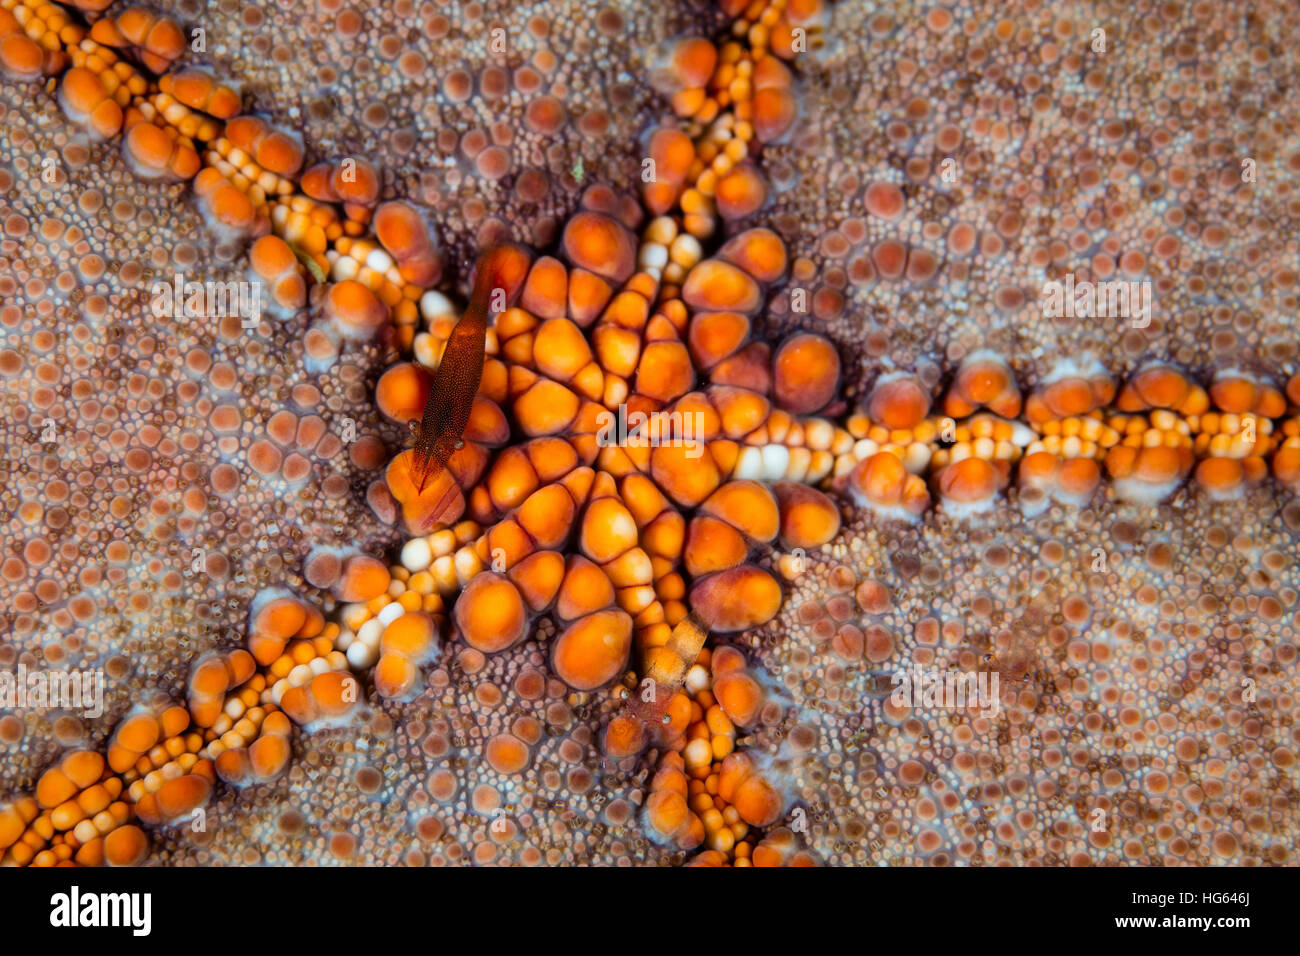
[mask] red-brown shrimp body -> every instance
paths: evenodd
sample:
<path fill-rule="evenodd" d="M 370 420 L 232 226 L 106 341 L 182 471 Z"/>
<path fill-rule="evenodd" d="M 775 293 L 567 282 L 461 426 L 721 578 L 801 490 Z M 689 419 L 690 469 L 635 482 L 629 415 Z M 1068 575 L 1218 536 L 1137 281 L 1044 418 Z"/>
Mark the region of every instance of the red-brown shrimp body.
<path fill-rule="evenodd" d="M 508 307 L 518 293 L 529 266 L 529 256 L 520 247 L 502 244 L 490 250 L 480 259 L 468 308 L 453 329 L 433 379 L 420 424 L 411 468 L 417 491 L 423 491 L 430 478 L 447 466 L 452 454 L 461 446 L 481 377 L 485 358 L 485 340 L 489 309 L 495 312 Z"/>

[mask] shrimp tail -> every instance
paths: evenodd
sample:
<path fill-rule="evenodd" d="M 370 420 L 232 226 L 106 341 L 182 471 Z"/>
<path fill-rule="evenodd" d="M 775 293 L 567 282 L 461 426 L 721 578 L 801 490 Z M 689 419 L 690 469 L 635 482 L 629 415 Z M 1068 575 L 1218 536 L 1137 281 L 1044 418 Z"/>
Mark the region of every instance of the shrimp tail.
<path fill-rule="evenodd" d="M 455 501 L 457 495 L 461 493 L 461 489 L 449 471 L 447 487 L 436 504 L 428 513 L 428 517 L 425 523 L 424 531 L 431 531 L 436 524 L 442 520 L 442 516 L 451 508 Z"/>
<path fill-rule="evenodd" d="M 422 418 L 411 465 L 412 477 L 417 492 L 422 493 L 430 480 L 442 469 L 448 467 L 449 462 L 435 440 L 425 441 L 425 435 L 437 436 L 437 424 L 427 424 L 429 416 L 429 408 L 427 404 Z"/>

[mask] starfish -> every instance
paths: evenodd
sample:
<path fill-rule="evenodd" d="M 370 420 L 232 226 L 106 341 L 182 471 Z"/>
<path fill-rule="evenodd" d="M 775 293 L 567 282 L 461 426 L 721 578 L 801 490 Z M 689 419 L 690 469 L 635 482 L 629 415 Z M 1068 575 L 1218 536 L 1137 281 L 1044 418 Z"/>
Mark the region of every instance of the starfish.
<path fill-rule="evenodd" d="M 654 79 L 676 117 L 649 133 L 644 181 L 635 197 L 593 184 L 548 254 L 514 250 L 520 288 L 486 325 L 481 292 L 470 296 L 474 349 L 455 346 L 463 317 L 435 290 L 443 268 L 431 228 L 414 204 L 379 200 L 381 170 L 349 156 L 301 170 L 305 149 L 298 135 L 246 114 L 235 89 L 201 68 L 170 69 L 181 50 L 176 23 L 133 9 L 86 26 L 46 3 L 0 18 L 9 71 L 57 78 L 66 119 L 99 139 L 121 135 L 124 155 L 141 177 L 191 182 L 215 235 L 242 247 L 280 315 L 297 316 L 317 294 L 306 361 L 328 365 L 345 345 L 390 339 L 410 355 L 379 378 L 375 405 L 393 422 L 412 423 L 434 408 L 421 441 L 442 441 L 432 475 L 429 450 L 400 452 L 370 494 L 409 534 L 395 562 L 358 551 L 310 556 L 303 576 L 335 599 L 322 607 L 283 584 L 264 589 L 249 606 L 244 646 L 204 655 L 191 667 L 185 703 L 144 703 L 117 726 L 103 752 L 74 750 L 0 812 L 0 848 L 13 863 L 138 863 L 149 852 L 145 828 L 175 826 L 202 812 L 216 789 L 274 782 L 291 766 L 293 735 L 357 721 L 370 705 L 393 708 L 438 692 L 454 652 L 461 674 L 480 671 L 534 640 L 547 656 L 510 676 L 534 697 L 558 681 L 567 708 L 595 713 L 610 777 L 652 768 L 639 824 L 650 839 L 706 863 L 803 864 L 816 858 L 800 841 L 807 828 L 778 826 L 793 805 L 785 779 L 793 756 L 741 744 L 779 702 L 770 680 L 732 639 L 772 622 L 810 553 L 833 544 L 850 501 L 882 524 L 916 522 L 937 503 L 947 518 L 972 521 L 1009 499 L 1030 515 L 1054 505 L 1084 509 L 1105 492 L 1152 504 L 1170 499 L 1189 479 L 1210 498 L 1238 498 L 1272 480 L 1280 495 L 1300 480 L 1300 381 L 1226 367 L 1204 383 L 1170 363 L 1150 363 L 1121 385 L 1095 359 L 1064 360 L 1025 395 L 1009 362 L 989 350 L 966 354 L 933 411 L 934 389 L 910 370 L 879 375 L 858 410 L 845 414 L 840 351 L 822 334 L 794 331 L 773 349 L 759 332 L 765 308 L 791 274 L 785 242 L 750 219 L 770 197 L 761 148 L 788 135 L 797 115 L 791 64 L 815 24 L 724 5 L 742 42 L 679 38 Z M 534 770 L 541 728 L 524 720 L 483 742 L 479 760 L 506 781 Z M 934 275 L 935 260 L 894 240 L 878 245 L 873 260 L 882 277 Z M 897 187 L 875 184 L 866 199 L 874 214 L 892 220 L 905 203 Z M 998 666 L 1021 681 L 1033 652 L 1013 647 Z M 514 824 L 489 807 L 493 833 L 514 838 Z M 487 692 L 488 681 L 465 680 L 456 693 Z M 427 788 L 437 797 L 448 779 L 435 773 Z M 629 427 L 611 444 L 611 420 Z"/>

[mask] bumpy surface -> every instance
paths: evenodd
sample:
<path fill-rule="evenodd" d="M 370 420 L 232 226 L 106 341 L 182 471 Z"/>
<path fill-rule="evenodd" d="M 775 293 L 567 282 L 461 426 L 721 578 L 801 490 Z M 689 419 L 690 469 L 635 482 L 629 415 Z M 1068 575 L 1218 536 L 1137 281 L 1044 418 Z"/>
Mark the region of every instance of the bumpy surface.
<path fill-rule="evenodd" d="M 1296 329 L 1295 64 L 1281 45 L 1294 13 L 1166 4 L 1145 16 L 1085 4 L 1007 12 L 997 5 L 880 8 L 791 0 L 675 5 L 443 5 L 149 8 L 0 0 L 3 445 L 0 668 L 104 670 L 104 714 L 32 706 L 0 715 L 0 848 L 7 863 L 669 863 L 763 865 L 896 863 L 1294 863 L 1297 829 L 1295 696 L 1300 400 Z M 1151 319 L 1046 317 L 1040 290 L 1066 278 L 1151 282 Z M 998 707 L 956 709 L 891 701 L 891 675 L 914 669 L 998 675 Z M 161 312 L 157 288 L 178 273 L 194 282 L 261 282 L 261 315 Z M 488 315 L 478 392 L 438 384 L 466 363 L 470 315 Z M 608 432 L 604 415 L 665 414 L 658 446 Z M 420 418 L 442 427 L 439 457 L 422 480 L 408 446 Z"/>

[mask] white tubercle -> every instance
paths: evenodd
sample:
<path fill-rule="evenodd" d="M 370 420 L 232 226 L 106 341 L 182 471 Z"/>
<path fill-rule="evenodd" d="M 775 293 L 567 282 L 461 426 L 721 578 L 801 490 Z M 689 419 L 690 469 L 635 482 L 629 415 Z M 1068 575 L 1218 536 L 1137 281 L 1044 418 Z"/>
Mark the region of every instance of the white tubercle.
<path fill-rule="evenodd" d="M 381 249 L 375 248 L 366 256 L 365 265 L 376 272 L 384 273 L 394 266 L 393 260 L 388 253 Z"/>
<path fill-rule="evenodd" d="M 333 261 L 331 270 L 332 276 L 335 280 L 341 280 L 354 279 L 360 270 L 360 265 L 353 259 L 349 256 L 339 256 Z"/>
<path fill-rule="evenodd" d="M 416 572 L 427 569 L 432 560 L 433 556 L 427 537 L 412 538 L 403 545 L 400 557 L 401 564 L 411 572 Z"/>
<path fill-rule="evenodd" d="M 419 303 L 419 309 L 422 317 L 430 323 L 440 318 L 454 316 L 455 310 L 450 300 L 440 292 L 431 290 L 425 292 L 421 297 Z"/>
<path fill-rule="evenodd" d="M 645 270 L 652 269 L 661 270 L 668 264 L 668 250 L 665 246 L 655 243 L 645 243 L 640 248 L 638 255 L 638 264 L 641 269 Z"/>
<path fill-rule="evenodd" d="M 763 475 L 766 480 L 777 480 L 785 477 L 787 469 L 790 463 L 790 451 L 785 445 L 769 444 L 762 447 Z"/>
<path fill-rule="evenodd" d="M 404 608 L 400 603 L 392 602 L 382 608 L 376 616 L 375 620 L 385 627 L 406 613 Z"/>
<path fill-rule="evenodd" d="M 350 645 L 347 651 L 346 656 L 349 664 L 356 670 L 364 670 L 374 666 L 378 658 L 377 647 L 373 648 L 358 640 Z"/>
<path fill-rule="evenodd" d="M 385 626 L 377 618 L 366 621 L 357 632 L 358 642 L 370 648 L 377 648 Z"/>

